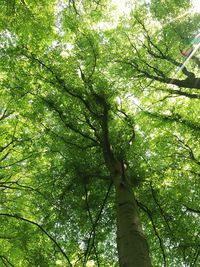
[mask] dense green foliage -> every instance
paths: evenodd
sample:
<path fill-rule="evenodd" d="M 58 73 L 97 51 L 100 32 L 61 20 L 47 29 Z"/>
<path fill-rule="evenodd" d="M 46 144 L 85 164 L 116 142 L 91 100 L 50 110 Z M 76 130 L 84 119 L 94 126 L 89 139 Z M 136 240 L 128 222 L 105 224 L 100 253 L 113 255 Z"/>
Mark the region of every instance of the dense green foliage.
<path fill-rule="evenodd" d="M 0 57 L 0 96 L 0 130 L 1 134 L 0 147 L 0 266 L 117 266 L 118 260 L 115 237 L 116 227 L 115 195 L 101 145 L 101 119 L 104 99 L 109 109 L 108 121 L 110 140 L 115 155 L 125 164 L 135 192 L 143 228 L 149 244 L 152 265 L 156 267 L 198 266 L 200 249 L 199 230 L 199 200 L 200 152 L 199 148 L 200 120 L 200 79 L 199 42 L 195 44 L 196 53 L 188 60 L 181 53 L 198 33 L 200 26 L 200 14 L 191 11 L 189 1 L 140 1 L 132 2 L 130 14 L 123 15 L 118 9 L 114 10 L 110 1 L 31 1 L 13 0 L 3 2 L 1 6 L 0 27 Z"/>

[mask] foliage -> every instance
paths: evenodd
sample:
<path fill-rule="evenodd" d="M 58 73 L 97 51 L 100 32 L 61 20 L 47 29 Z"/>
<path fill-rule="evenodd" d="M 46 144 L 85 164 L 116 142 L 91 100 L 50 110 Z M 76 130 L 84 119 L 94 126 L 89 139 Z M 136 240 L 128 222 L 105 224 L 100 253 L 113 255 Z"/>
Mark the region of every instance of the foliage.
<path fill-rule="evenodd" d="M 108 116 L 108 125 L 111 145 L 114 152 L 127 168 L 127 172 L 135 192 L 143 228 L 149 244 L 153 266 L 198 266 L 199 260 L 199 190 L 200 161 L 199 134 L 200 65 L 198 60 L 199 50 L 184 64 L 185 59 L 180 52 L 199 31 L 199 14 L 191 13 L 189 1 L 185 1 L 185 8 L 180 8 L 182 1 L 165 1 L 165 5 L 158 1 L 132 3 L 132 10 L 128 17 L 113 14 L 113 5 L 108 1 L 13 1 L 2 3 L 0 26 L 1 52 L 0 75 L 1 80 L 0 127 L 1 131 L 0 150 L 0 259 L 2 266 L 112 266 L 118 266 L 115 237 L 116 227 L 115 194 L 109 170 L 106 164 L 102 147 L 102 119 L 106 106 L 109 111 Z"/>

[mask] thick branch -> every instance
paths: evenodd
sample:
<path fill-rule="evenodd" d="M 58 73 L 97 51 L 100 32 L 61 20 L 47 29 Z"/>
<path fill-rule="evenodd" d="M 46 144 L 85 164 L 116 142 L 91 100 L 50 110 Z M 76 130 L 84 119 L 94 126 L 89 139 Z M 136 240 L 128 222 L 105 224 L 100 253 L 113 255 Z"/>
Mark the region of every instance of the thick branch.
<path fill-rule="evenodd" d="M 100 118 L 100 122 L 102 130 L 101 143 L 103 149 L 103 153 L 105 161 L 106 164 L 111 173 L 112 173 L 118 170 L 117 169 L 118 162 L 113 153 L 110 141 L 109 135 L 108 120 L 109 106 L 104 96 L 96 95 L 93 96 L 96 98 L 96 102 L 102 109 L 102 113 Z"/>
<path fill-rule="evenodd" d="M 198 123 L 190 121 L 190 120 L 185 119 L 178 114 L 169 115 L 161 114 L 153 112 L 143 110 L 144 113 L 150 116 L 163 121 L 170 122 L 174 122 L 182 124 L 193 130 L 198 131 L 200 130 L 200 125 Z"/>
<path fill-rule="evenodd" d="M 187 211 L 192 212 L 198 214 L 200 214 L 200 210 L 189 207 L 185 205 L 183 206 L 185 207 Z"/>
<path fill-rule="evenodd" d="M 65 126 L 67 128 L 71 130 L 77 134 L 81 135 L 82 137 L 87 139 L 91 141 L 95 144 L 98 144 L 96 140 L 94 138 L 83 132 L 79 129 L 77 128 L 72 124 L 67 122 L 67 117 L 61 109 L 54 104 L 56 103 L 53 103 L 53 101 L 48 100 L 42 97 L 39 98 L 41 99 L 47 104 L 48 104 L 49 107 L 59 115 L 59 117 Z"/>
<path fill-rule="evenodd" d="M 172 89 L 162 88 L 156 88 L 156 90 L 165 91 L 163 92 L 168 92 L 172 95 L 178 95 L 187 97 L 191 99 L 200 99 L 200 94 L 189 93 L 184 91 Z"/>
<path fill-rule="evenodd" d="M 146 28 L 144 23 L 136 16 L 135 17 L 135 18 L 137 21 L 142 27 L 145 33 L 148 45 L 143 44 L 143 45 L 147 50 L 148 53 L 154 58 L 163 60 L 167 61 L 172 64 L 180 68 L 184 75 L 185 75 L 189 78 L 195 78 L 195 74 L 194 73 L 189 71 L 183 64 L 174 59 L 170 56 L 165 54 L 159 47 L 158 45 L 154 43 L 147 29 Z"/>

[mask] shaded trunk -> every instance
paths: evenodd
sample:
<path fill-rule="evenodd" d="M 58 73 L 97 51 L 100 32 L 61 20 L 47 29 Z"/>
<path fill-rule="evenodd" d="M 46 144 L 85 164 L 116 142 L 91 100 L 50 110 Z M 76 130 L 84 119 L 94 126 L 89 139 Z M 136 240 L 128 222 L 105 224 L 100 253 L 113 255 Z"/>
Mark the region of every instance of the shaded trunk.
<path fill-rule="evenodd" d="M 151 267 L 151 265 L 148 250 L 147 242 L 143 234 L 139 223 L 139 219 L 137 211 L 137 206 L 135 198 L 130 184 L 127 177 L 125 175 L 125 166 L 122 159 L 120 161 L 118 158 L 113 152 L 109 137 L 108 116 L 110 106 L 103 95 L 95 95 L 96 103 L 101 106 L 102 114 L 98 117 L 100 120 L 100 124 L 102 129 L 101 142 L 104 159 L 110 173 L 115 186 L 116 195 L 117 217 L 117 243 L 119 259 L 119 263 L 120 267 Z"/>
<path fill-rule="evenodd" d="M 119 267 L 150 267 L 151 265 L 150 259 L 149 255 L 147 242 L 141 228 L 138 215 L 137 208 L 137 204 L 135 199 L 134 194 L 129 183 L 124 181 L 120 183 L 119 182 L 115 183 L 116 196 L 117 216 L 117 243 L 119 258 Z M 120 180 L 118 178 L 116 180 Z"/>

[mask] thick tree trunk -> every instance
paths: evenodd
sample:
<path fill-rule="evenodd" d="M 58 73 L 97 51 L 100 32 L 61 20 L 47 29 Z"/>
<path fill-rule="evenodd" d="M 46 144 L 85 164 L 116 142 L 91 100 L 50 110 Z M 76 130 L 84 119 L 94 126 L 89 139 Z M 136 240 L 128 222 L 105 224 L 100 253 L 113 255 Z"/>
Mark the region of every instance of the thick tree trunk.
<path fill-rule="evenodd" d="M 104 96 L 102 95 L 95 95 L 97 104 L 101 105 L 102 111 L 102 115 L 97 118 L 100 118 L 100 123 L 102 130 L 101 142 L 104 159 L 110 173 L 115 186 L 116 194 L 117 218 L 117 242 L 119 258 L 119 263 L 120 267 L 151 267 L 151 264 L 149 256 L 147 242 L 143 234 L 139 223 L 139 219 L 137 211 L 137 204 L 134 195 L 127 177 L 125 175 L 125 166 L 122 159 L 120 161 L 114 153 L 111 145 L 109 135 L 108 118 L 109 106 Z"/>
<path fill-rule="evenodd" d="M 137 209 L 137 204 L 132 190 L 128 183 L 124 181 L 123 183 L 115 183 L 116 196 L 117 214 L 117 242 L 119 258 L 119 263 L 120 267 L 150 267 L 151 265 L 150 259 L 149 255 L 147 242 L 140 226 L 138 214 Z"/>

